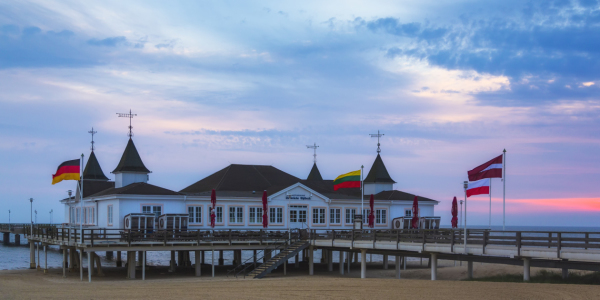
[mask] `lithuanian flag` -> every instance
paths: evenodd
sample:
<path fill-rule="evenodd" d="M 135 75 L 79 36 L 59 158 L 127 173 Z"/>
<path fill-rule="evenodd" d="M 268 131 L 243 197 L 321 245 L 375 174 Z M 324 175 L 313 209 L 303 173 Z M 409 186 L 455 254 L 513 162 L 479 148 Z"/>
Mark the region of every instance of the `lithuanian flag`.
<path fill-rule="evenodd" d="M 361 172 L 362 171 L 358 170 L 357 171 L 353 171 L 345 174 L 339 175 L 334 181 L 334 190 L 336 191 L 341 188 L 360 188 L 361 186 Z"/>
<path fill-rule="evenodd" d="M 52 183 L 53 185 L 63 180 L 80 180 L 80 162 L 79 158 L 74 160 L 66 161 L 59 165 L 56 174 L 53 175 Z"/>

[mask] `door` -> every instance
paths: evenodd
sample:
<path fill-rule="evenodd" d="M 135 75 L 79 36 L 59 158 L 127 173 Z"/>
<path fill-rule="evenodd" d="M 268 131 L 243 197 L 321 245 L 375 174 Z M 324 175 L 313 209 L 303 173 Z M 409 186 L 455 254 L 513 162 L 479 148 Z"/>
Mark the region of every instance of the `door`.
<path fill-rule="evenodd" d="M 299 228 L 301 229 L 308 228 L 307 220 L 307 216 L 308 208 L 307 206 L 292 205 L 291 207 L 290 205 L 289 216 L 290 228 Z"/>

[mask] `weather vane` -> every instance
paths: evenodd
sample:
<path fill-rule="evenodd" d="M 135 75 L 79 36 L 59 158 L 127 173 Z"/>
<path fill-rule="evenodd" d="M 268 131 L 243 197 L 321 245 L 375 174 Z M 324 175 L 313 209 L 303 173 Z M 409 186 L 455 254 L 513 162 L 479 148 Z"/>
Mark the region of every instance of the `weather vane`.
<path fill-rule="evenodd" d="M 314 149 L 314 155 L 313 153 L 314 161 L 315 165 L 317 161 L 316 158 L 317 156 L 316 151 L 319 146 L 314 143 L 314 145 L 307 145 L 307 148 L 311 149 L 310 148 Z"/>
<path fill-rule="evenodd" d="M 95 147 L 94 146 L 95 143 L 93 137 L 95 136 L 93 135 L 97 133 L 97 131 L 94 131 L 93 126 L 91 131 L 88 131 L 88 133 L 90 133 L 92 137 L 91 144 L 91 151 L 94 151 Z"/>
<path fill-rule="evenodd" d="M 137 116 L 137 114 L 132 114 L 131 110 L 131 108 L 129 113 L 117 113 L 118 117 L 126 117 L 130 119 L 129 131 L 128 136 L 131 138 L 133 136 L 132 129 L 133 128 L 131 122 L 132 124 L 132 118 L 135 116 Z"/>
<path fill-rule="evenodd" d="M 377 147 L 378 145 L 377 151 L 378 155 L 381 151 L 380 146 L 380 137 L 381 137 L 385 134 L 381 134 L 379 130 L 378 129 L 378 133 L 376 134 L 370 134 L 371 137 L 377 137 L 378 139 L 378 140 Z"/>

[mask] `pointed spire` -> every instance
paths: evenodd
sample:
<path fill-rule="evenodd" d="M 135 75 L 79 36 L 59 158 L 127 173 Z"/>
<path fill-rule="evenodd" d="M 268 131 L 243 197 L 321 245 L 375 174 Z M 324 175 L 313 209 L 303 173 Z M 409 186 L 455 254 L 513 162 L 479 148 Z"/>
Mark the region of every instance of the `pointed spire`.
<path fill-rule="evenodd" d="M 130 138 L 124 152 L 118 165 L 112 173 L 129 172 L 138 172 L 149 173 L 151 172 L 147 169 L 142 161 L 140 156 L 131 138 Z"/>
<path fill-rule="evenodd" d="M 93 180 L 108 181 L 109 179 L 105 176 L 95 155 L 94 151 L 92 151 L 90 155 L 84 170 L 83 173 L 83 179 L 86 180 Z"/>
<path fill-rule="evenodd" d="M 396 183 L 390 176 L 381 158 L 380 154 L 378 154 L 367 176 L 363 181 L 368 183 L 372 182 L 391 183 Z"/>
<path fill-rule="evenodd" d="M 323 179 L 318 168 L 317 167 L 316 163 L 314 163 L 312 168 L 307 178 L 307 180 L 323 180 Z"/>

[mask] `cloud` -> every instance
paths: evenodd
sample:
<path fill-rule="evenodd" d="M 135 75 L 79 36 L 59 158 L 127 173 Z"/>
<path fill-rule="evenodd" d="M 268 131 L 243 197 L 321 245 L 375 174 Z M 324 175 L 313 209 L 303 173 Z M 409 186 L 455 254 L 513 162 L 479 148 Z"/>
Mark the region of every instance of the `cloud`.
<path fill-rule="evenodd" d="M 94 46 L 99 46 L 114 47 L 118 45 L 127 43 L 127 39 L 123 36 L 119 36 L 117 37 L 113 37 L 107 38 L 100 40 L 96 39 L 92 39 L 87 41 L 87 44 Z"/>

